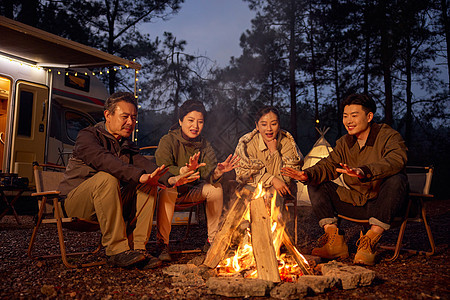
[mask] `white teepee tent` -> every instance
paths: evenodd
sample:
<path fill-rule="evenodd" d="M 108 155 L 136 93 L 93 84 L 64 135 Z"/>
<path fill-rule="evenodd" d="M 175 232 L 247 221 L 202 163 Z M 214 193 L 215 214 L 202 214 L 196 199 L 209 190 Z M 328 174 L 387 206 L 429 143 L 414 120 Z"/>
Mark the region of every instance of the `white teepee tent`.
<path fill-rule="evenodd" d="M 304 164 L 302 169 L 305 169 L 314 165 L 320 160 L 325 157 L 328 157 L 330 152 L 332 151 L 332 147 L 324 137 L 330 128 L 318 129 L 316 126 L 316 130 L 319 132 L 320 136 L 308 154 L 304 157 Z M 298 181 L 297 188 L 298 186 L 297 198 L 297 202 L 299 206 L 309 206 L 311 205 L 307 189 L 307 186 Z M 333 181 L 341 186 L 345 186 L 342 175 Z"/>

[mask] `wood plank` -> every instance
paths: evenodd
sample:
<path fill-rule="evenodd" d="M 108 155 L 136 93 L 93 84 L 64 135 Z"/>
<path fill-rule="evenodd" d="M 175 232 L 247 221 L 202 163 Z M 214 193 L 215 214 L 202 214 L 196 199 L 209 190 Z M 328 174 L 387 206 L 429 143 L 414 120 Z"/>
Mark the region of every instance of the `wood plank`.
<path fill-rule="evenodd" d="M 294 258 L 303 273 L 303 275 L 313 275 L 313 273 L 310 267 L 303 259 L 303 258 L 300 253 L 294 245 L 286 232 L 284 232 L 283 237 L 283 244 L 285 245 L 289 252 Z"/>
<path fill-rule="evenodd" d="M 226 217 L 221 227 L 216 235 L 212 244 L 206 255 L 203 265 L 205 265 L 210 268 L 216 268 L 218 264 L 222 261 L 229 247 L 234 232 L 241 222 L 248 207 L 248 202 L 242 198 L 238 198 L 233 204 Z"/>
<path fill-rule="evenodd" d="M 261 197 L 250 202 L 250 207 L 251 230 L 253 253 L 257 265 L 258 278 L 274 282 L 279 282 L 281 281 L 278 268 L 278 263 L 273 245 L 273 240 L 271 230 L 271 219 L 265 206 L 264 199 Z"/>

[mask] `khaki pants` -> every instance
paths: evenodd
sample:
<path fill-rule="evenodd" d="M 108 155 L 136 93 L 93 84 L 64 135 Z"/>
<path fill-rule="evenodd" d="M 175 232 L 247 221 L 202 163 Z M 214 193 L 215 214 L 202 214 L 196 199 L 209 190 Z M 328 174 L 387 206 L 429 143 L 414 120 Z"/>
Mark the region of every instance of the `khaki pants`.
<path fill-rule="evenodd" d="M 178 198 L 178 193 L 176 188 L 164 189 L 159 191 L 159 196 L 157 212 L 157 239 L 162 240 L 164 244 L 168 244 L 171 230 L 171 225 L 176 203 L 191 203 L 206 201 L 206 211 L 208 235 L 208 240 L 212 243 L 214 237 L 218 230 L 219 223 L 223 207 L 223 191 L 220 183 L 215 184 L 203 183 L 194 187 L 185 195 L 181 198 Z"/>
<path fill-rule="evenodd" d="M 149 195 L 138 190 L 130 186 L 121 193 L 118 179 L 110 174 L 105 172 L 99 172 L 81 184 L 70 192 L 64 202 L 64 207 L 68 216 L 81 218 L 98 221 L 102 234 L 102 245 L 106 247 L 106 256 L 115 255 L 128 250 L 131 248 L 138 249 L 146 249 L 145 247 L 150 235 L 155 204 L 156 188 L 152 189 Z M 135 228 L 131 230 L 131 234 L 127 237 L 127 225 L 124 220 L 131 221 L 136 217 Z M 124 216 L 124 211 L 131 215 Z M 130 199 L 124 202 L 123 199 Z"/>

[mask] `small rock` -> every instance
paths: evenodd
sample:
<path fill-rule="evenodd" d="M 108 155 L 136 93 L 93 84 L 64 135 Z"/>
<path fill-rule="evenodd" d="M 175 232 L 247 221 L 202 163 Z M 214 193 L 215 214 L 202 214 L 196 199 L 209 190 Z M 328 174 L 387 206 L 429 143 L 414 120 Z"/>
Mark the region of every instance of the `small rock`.
<path fill-rule="evenodd" d="M 56 297 L 57 295 L 57 293 L 54 287 L 49 285 L 43 285 L 41 288 L 41 293 L 48 297 Z"/>
<path fill-rule="evenodd" d="M 375 272 L 360 266 L 352 266 L 346 265 L 340 262 L 332 261 L 326 264 L 323 264 L 321 269 L 324 276 L 331 276 L 336 278 L 341 284 L 343 289 L 351 289 L 355 288 L 359 286 L 365 286 L 370 285 L 376 276 Z"/>
<path fill-rule="evenodd" d="M 194 273 L 198 274 L 199 273 L 199 269 L 196 265 L 192 264 L 175 264 L 167 267 L 162 270 L 163 274 L 165 274 L 169 276 L 175 276 L 184 275 L 190 273 Z"/>
<path fill-rule="evenodd" d="M 200 266 L 203 262 L 205 258 L 205 255 L 199 255 L 201 256 L 197 256 L 192 259 L 187 263 L 189 264 L 193 264 L 197 266 Z"/>
<path fill-rule="evenodd" d="M 191 273 L 189 273 L 185 275 L 181 275 L 172 277 L 172 285 L 174 286 L 187 287 L 185 286 L 193 287 L 197 287 L 201 286 L 205 284 L 205 282 L 201 276 L 197 274 Z"/>
<path fill-rule="evenodd" d="M 335 277 L 329 276 L 302 275 L 304 276 L 299 277 L 298 281 L 295 283 L 298 285 L 303 285 L 309 288 L 317 294 L 322 293 L 323 293 L 327 290 L 330 289 L 336 285 L 338 281 Z"/>
<path fill-rule="evenodd" d="M 294 283 L 287 282 L 277 286 L 270 291 L 270 296 L 277 299 L 297 299 L 302 298 L 306 296 L 308 291 L 308 287 L 305 285 Z"/>
<path fill-rule="evenodd" d="M 271 290 L 275 283 L 269 281 L 258 279 L 234 278 L 228 278 L 212 277 L 207 280 L 206 284 L 208 289 L 211 294 L 214 294 L 229 297 L 240 297 L 265 296 Z"/>

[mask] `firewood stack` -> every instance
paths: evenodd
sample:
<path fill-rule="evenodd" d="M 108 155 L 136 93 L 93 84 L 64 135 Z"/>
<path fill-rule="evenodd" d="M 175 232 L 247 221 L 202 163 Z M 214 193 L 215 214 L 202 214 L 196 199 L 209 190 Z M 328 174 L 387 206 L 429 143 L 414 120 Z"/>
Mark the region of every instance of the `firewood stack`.
<path fill-rule="evenodd" d="M 203 263 L 206 266 L 210 268 L 216 268 L 225 257 L 231 243 L 233 234 L 236 230 L 243 220 L 248 209 L 250 212 L 250 221 L 251 241 L 257 270 L 258 278 L 274 282 L 281 282 L 278 266 L 277 253 L 278 249 L 275 249 L 273 242 L 274 241 L 273 234 L 271 229 L 273 221 L 277 222 L 277 227 L 282 225 L 282 231 L 278 231 L 282 242 L 295 260 L 304 275 L 311 275 L 312 272 L 308 264 L 293 244 L 281 221 L 276 219 L 277 217 L 274 213 L 273 205 L 276 201 L 272 201 L 271 216 L 266 207 L 264 196 L 268 196 L 262 190 L 260 185 L 254 193 L 244 188 L 241 192 L 229 211 L 209 250 Z"/>

